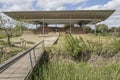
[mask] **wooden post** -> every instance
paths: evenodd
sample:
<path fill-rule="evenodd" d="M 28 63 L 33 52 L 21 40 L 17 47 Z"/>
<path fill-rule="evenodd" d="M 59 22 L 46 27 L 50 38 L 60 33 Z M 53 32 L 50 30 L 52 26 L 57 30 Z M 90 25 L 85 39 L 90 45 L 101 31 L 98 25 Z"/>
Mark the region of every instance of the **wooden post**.
<path fill-rule="evenodd" d="M 0 64 L 2 60 L 2 55 L 3 49 L 1 46 L 0 51 Z"/>
<path fill-rule="evenodd" d="M 33 65 L 32 61 L 31 52 L 29 52 L 30 62 L 31 65 L 31 69 L 33 69 Z"/>
<path fill-rule="evenodd" d="M 24 50 L 23 47 L 24 49 L 23 45 L 24 46 L 23 42 L 24 44 L 23 39 L 21 42 L 22 50 Z"/>
<path fill-rule="evenodd" d="M 43 41 L 42 45 L 42 49 L 44 52 L 45 42 L 46 41 Z"/>
<path fill-rule="evenodd" d="M 26 45 L 27 41 L 25 39 L 24 41 L 24 47 L 26 50 Z"/>
<path fill-rule="evenodd" d="M 35 49 L 34 47 L 33 52 L 35 63 L 38 62 L 36 60 Z"/>

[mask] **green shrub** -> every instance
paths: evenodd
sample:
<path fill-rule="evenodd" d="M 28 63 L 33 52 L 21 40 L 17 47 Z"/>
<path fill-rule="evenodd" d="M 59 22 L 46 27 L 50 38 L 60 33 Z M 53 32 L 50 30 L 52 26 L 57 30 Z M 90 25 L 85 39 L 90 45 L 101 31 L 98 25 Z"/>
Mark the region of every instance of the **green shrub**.
<path fill-rule="evenodd" d="M 120 51 L 120 40 L 116 40 L 118 41 L 114 41 L 111 45 L 113 46 L 114 50 L 119 51 Z"/>
<path fill-rule="evenodd" d="M 116 40 L 108 44 L 107 43 L 105 44 L 101 42 L 103 41 L 92 42 L 92 46 L 94 46 L 93 49 L 93 53 L 99 55 L 106 57 L 111 57 L 120 52 L 120 40 Z"/>
<path fill-rule="evenodd" d="M 5 38 L 5 35 L 4 34 L 0 34 L 0 39 Z"/>
<path fill-rule="evenodd" d="M 16 33 L 11 36 L 13 37 L 18 37 L 22 35 L 21 33 Z"/>
<path fill-rule="evenodd" d="M 92 51 L 92 47 L 89 43 L 89 41 L 85 40 L 87 41 L 83 40 L 83 38 L 82 37 L 76 38 L 78 37 L 74 38 L 71 34 L 67 33 L 69 34 L 66 34 L 65 39 L 65 47 L 68 52 L 73 56 L 75 60 L 80 60 L 78 61 L 82 60 L 86 60 L 84 61 L 88 60 L 89 56 L 90 58 L 90 54 Z"/>
<path fill-rule="evenodd" d="M 4 40 L 0 40 L 0 45 L 5 45 L 6 43 Z"/>

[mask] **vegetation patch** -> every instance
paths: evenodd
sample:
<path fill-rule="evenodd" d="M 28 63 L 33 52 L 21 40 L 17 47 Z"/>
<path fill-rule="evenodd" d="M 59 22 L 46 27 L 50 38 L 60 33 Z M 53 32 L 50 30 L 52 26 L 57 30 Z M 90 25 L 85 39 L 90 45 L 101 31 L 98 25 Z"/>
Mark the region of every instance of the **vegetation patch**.
<path fill-rule="evenodd" d="M 22 51 L 22 49 L 17 47 L 7 46 L 1 49 L 3 50 L 0 50 L 0 62 L 2 62 L 9 59 L 11 57 L 17 54 Z"/>
<path fill-rule="evenodd" d="M 118 64 L 120 61 L 120 57 L 119 53 L 120 47 L 120 40 L 118 39 L 112 41 L 107 43 L 103 40 L 109 40 L 109 37 L 104 37 L 106 36 L 100 37 L 95 36 L 91 35 L 88 36 L 92 37 L 97 38 L 97 40 L 87 39 L 84 37 L 86 36 L 82 37 L 77 36 L 75 37 L 70 34 L 65 34 L 67 35 L 61 35 L 61 36 L 58 41 L 58 44 L 46 48 L 46 53 L 49 55 L 47 63 L 39 64 L 39 65 L 36 69 L 36 70 L 31 76 L 31 80 L 119 80 L 120 78 L 120 65 Z M 86 57 L 87 55 L 87 60 L 85 59 Z M 88 56 L 89 54 L 89 58 Z"/>
<path fill-rule="evenodd" d="M 43 67 L 39 67 L 32 77 L 31 80 L 119 80 L 120 78 L 120 65 L 116 64 L 113 64 L 109 63 L 105 65 L 101 66 L 91 66 L 87 63 L 82 63 L 84 62 L 79 63 L 71 62 L 70 61 L 64 62 L 58 61 L 60 62 L 53 62 L 47 64 L 47 65 L 45 64 L 41 66 Z"/>

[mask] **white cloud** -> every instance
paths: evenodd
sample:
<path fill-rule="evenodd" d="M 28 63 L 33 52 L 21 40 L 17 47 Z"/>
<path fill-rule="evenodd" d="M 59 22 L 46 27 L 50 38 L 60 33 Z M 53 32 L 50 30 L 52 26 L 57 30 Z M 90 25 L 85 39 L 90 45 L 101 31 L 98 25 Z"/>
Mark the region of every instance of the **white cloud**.
<path fill-rule="evenodd" d="M 85 0 L 46 0 L 40 1 L 42 0 L 37 0 L 37 2 L 36 6 L 37 6 L 43 9 L 44 10 L 56 10 L 58 8 L 66 6 L 65 5 L 65 4 L 69 4 L 73 5 L 87 1 Z M 66 8 L 61 8 L 64 9 Z"/>
<path fill-rule="evenodd" d="M 63 7 L 59 7 L 55 10 L 66 10 L 66 7 L 65 7 L 61 6 Z"/>
<path fill-rule="evenodd" d="M 25 11 L 31 10 L 35 10 L 39 9 L 40 11 L 40 9 L 47 10 L 66 10 L 66 6 L 67 7 L 66 5 L 73 5 L 79 4 L 88 1 L 86 0 L 0 0 L 0 5 L 1 5 L 0 7 L 0 11 L 23 11 L 27 10 Z M 82 9 L 87 10 L 85 9 L 90 10 L 91 8 L 91 10 L 95 9 L 93 10 L 97 9 L 95 10 L 105 9 L 103 10 L 108 9 L 115 9 L 116 11 L 112 16 L 105 21 L 101 23 L 106 23 L 106 24 L 114 26 L 115 25 L 120 25 L 119 21 L 120 23 L 120 0 L 109 0 L 106 4 L 102 5 L 101 4 L 97 5 L 94 5 L 90 7 L 86 7 L 80 6 L 75 9 L 79 10 Z M 35 8 L 36 7 L 38 8 Z"/>
<path fill-rule="evenodd" d="M 33 10 L 34 9 L 32 5 L 34 1 L 35 0 L 0 0 L 1 5 L 2 3 L 2 9 L 1 7 L 0 11 L 14 11 L 27 10 Z"/>
<path fill-rule="evenodd" d="M 120 26 L 120 22 L 119 24 L 120 20 L 120 0 L 109 0 L 111 1 L 107 1 L 109 2 L 103 5 L 99 4 L 100 5 L 95 5 L 90 7 L 86 7 L 84 8 L 81 6 L 80 6 L 75 9 L 80 10 L 80 9 L 87 10 L 102 10 L 111 9 L 115 9 L 116 11 L 106 20 L 100 23 L 103 23 L 109 25 L 110 27 L 113 26 Z"/>
<path fill-rule="evenodd" d="M 28 3 L 32 2 L 34 0 L 0 0 L 0 3 L 4 3 L 7 4 L 11 3 L 14 4 L 15 2 L 15 4 Z"/>
<path fill-rule="evenodd" d="M 2 4 L 2 6 L 0 10 L 1 11 L 18 11 L 33 10 L 41 9 L 46 10 L 65 10 L 66 9 L 65 6 L 67 4 L 73 5 L 81 3 L 86 1 L 88 0 L 0 0 L 0 4 Z M 34 8 L 37 7 L 37 9 Z"/>
<path fill-rule="evenodd" d="M 112 0 L 107 3 L 108 4 L 103 5 L 104 8 L 111 9 L 120 9 L 120 0 Z"/>
<path fill-rule="evenodd" d="M 99 10 L 104 9 L 102 10 L 107 9 L 120 9 L 120 0 L 112 0 L 107 3 L 103 5 L 99 4 L 100 5 L 96 5 L 89 7 L 84 7 L 86 8 L 80 7 L 82 6 L 77 7 L 77 10 L 81 9 L 88 10 Z"/>

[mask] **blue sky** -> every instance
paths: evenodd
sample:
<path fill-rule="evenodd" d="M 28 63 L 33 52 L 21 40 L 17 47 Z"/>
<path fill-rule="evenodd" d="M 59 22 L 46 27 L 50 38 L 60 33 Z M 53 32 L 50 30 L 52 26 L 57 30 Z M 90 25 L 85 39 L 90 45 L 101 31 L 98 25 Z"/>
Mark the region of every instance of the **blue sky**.
<path fill-rule="evenodd" d="M 108 24 L 107 25 L 112 27 L 113 26 L 120 26 L 120 0 L 0 0 L 0 9 L 1 13 L 3 11 L 37 11 L 50 10 L 48 11 L 53 10 L 107 10 L 112 9 L 116 10 L 115 13 L 106 20 L 100 23 Z"/>

